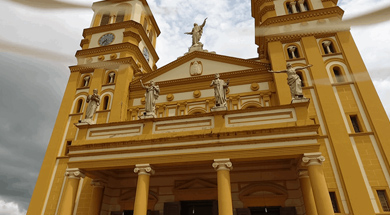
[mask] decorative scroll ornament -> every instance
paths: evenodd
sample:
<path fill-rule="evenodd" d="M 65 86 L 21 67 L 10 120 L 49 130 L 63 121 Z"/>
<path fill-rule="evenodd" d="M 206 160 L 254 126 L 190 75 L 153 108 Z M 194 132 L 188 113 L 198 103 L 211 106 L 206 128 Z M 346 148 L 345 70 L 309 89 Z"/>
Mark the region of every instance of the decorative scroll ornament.
<path fill-rule="evenodd" d="M 213 165 L 212 163 L 213 168 L 217 171 L 222 170 L 227 170 L 229 171 L 233 169 L 232 162 L 231 164 L 230 159 L 215 159 Z"/>
<path fill-rule="evenodd" d="M 303 158 L 302 159 L 303 164 L 304 166 L 317 165 L 323 165 L 321 164 L 325 161 L 325 157 L 320 154 L 322 153 L 305 153 Z"/>
<path fill-rule="evenodd" d="M 67 169 L 65 173 L 65 176 L 69 177 L 67 178 L 80 179 L 81 177 L 84 178 L 85 176 L 85 175 L 80 169 L 76 168 L 74 169 Z"/>
<path fill-rule="evenodd" d="M 138 175 L 142 175 L 142 174 L 146 175 L 150 175 L 155 173 L 155 172 L 151 167 L 149 164 L 137 164 L 134 170 L 135 173 L 138 173 Z"/>
<path fill-rule="evenodd" d="M 201 75 L 203 72 L 203 66 L 201 61 L 194 61 L 190 63 L 190 75 L 192 76 Z"/>

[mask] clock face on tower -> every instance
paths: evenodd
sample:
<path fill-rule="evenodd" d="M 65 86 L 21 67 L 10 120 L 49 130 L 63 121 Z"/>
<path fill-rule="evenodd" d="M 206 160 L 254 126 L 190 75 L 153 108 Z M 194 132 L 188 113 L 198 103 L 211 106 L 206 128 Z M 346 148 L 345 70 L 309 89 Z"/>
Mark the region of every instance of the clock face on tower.
<path fill-rule="evenodd" d="M 143 54 L 146 60 L 149 62 L 149 53 L 146 47 L 144 47 L 143 52 Z"/>
<path fill-rule="evenodd" d="M 115 35 L 111 33 L 107 33 L 100 37 L 99 41 L 98 41 L 100 46 L 105 46 L 111 44 L 115 38 Z"/>

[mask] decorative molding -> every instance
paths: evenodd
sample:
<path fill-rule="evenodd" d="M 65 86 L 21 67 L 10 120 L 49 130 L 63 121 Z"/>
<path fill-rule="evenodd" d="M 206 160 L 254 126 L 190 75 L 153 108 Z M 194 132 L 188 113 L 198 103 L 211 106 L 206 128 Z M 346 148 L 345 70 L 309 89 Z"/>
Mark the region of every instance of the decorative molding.
<path fill-rule="evenodd" d="M 275 11 L 275 5 L 269 5 L 271 6 L 266 6 L 261 10 L 260 10 L 259 14 L 259 18 L 262 18 L 267 12 L 271 11 Z"/>
<path fill-rule="evenodd" d="M 125 31 L 124 33 L 123 31 L 123 36 L 126 37 L 132 37 L 138 41 L 138 44 L 142 39 L 139 34 L 136 33 L 132 31 Z"/>
<path fill-rule="evenodd" d="M 80 179 L 81 177 L 84 178 L 85 176 L 84 172 L 77 168 L 70 168 L 72 169 L 67 169 L 65 173 L 65 176 L 69 178 L 70 179 Z"/>
<path fill-rule="evenodd" d="M 336 6 L 334 7 L 326 8 L 313 10 L 304 12 L 291 14 L 280 16 L 273 17 L 269 18 L 260 25 L 262 26 L 266 26 L 276 24 L 281 24 L 287 22 L 295 21 L 296 22 L 301 22 L 310 20 L 314 20 L 322 17 L 328 15 L 336 14 L 341 19 L 344 13 L 344 12 L 340 7 Z"/>
<path fill-rule="evenodd" d="M 139 34 L 139 35 L 145 43 L 151 53 L 153 57 L 156 62 L 160 59 L 159 58 L 155 49 L 143 27 L 141 24 L 132 20 L 128 20 L 130 21 L 119 22 L 121 23 L 116 23 L 100 26 L 84 29 L 83 36 L 85 37 L 89 35 L 120 29 L 134 28 L 138 30 Z M 126 33 L 125 31 L 124 34 Z"/>
<path fill-rule="evenodd" d="M 232 163 L 231 163 L 229 158 L 224 158 L 226 159 L 214 159 L 214 164 L 213 162 L 212 166 L 216 171 L 224 170 L 228 170 L 229 171 L 233 169 Z"/>
<path fill-rule="evenodd" d="M 320 165 L 325 161 L 325 157 L 319 152 L 314 152 L 316 153 L 305 153 L 303 158 L 302 159 L 302 164 L 303 166 Z"/>
<path fill-rule="evenodd" d="M 80 46 L 82 49 L 85 44 L 89 44 L 90 42 L 90 40 L 88 39 L 82 39 L 80 43 Z"/>
<path fill-rule="evenodd" d="M 199 98 L 201 95 L 201 91 L 199 90 L 195 90 L 193 93 L 193 97 L 195 98 Z"/>
<path fill-rule="evenodd" d="M 167 101 L 172 101 L 174 99 L 174 95 L 172 94 L 168 94 L 166 97 Z"/>
<path fill-rule="evenodd" d="M 258 88 L 260 88 L 258 83 L 252 83 L 250 86 L 250 87 L 252 91 L 256 91 L 260 89 Z"/>
<path fill-rule="evenodd" d="M 155 173 L 155 171 L 151 168 L 150 164 L 136 164 L 134 169 L 134 173 L 138 173 L 138 175 L 150 175 Z"/>
<path fill-rule="evenodd" d="M 196 58 L 200 58 L 214 61 L 243 66 L 255 68 L 262 68 L 266 71 L 270 69 L 270 64 L 256 61 L 252 60 L 248 60 L 244 59 L 221 55 L 204 52 L 194 51 L 184 56 L 177 59 L 177 60 L 170 63 L 166 65 L 151 73 L 149 73 L 144 76 L 143 75 L 143 80 L 147 81 L 152 79 L 171 70 L 192 60 Z"/>
<path fill-rule="evenodd" d="M 99 62 L 89 64 L 72 66 L 69 67 L 71 72 L 80 72 L 84 73 L 89 72 L 94 72 L 94 69 L 100 68 L 113 69 L 117 67 L 119 67 L 119 65 L 125 64 L 129 64 L 135 71 L 139 70 L 137 65 L 133 58 L 131 57 L 127 57 L 129 58 L 122 58 L 109 61 Z M 149 66 L 148 69 L 150 69 Z"/>

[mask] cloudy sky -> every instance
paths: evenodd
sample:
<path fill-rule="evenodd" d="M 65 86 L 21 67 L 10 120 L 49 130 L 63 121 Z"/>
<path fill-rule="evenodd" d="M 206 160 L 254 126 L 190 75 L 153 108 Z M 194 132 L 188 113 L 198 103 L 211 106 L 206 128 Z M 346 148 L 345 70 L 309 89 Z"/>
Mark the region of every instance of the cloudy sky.
<path fill-rule="evenodd" d="M 82 4 L 82 8 L 48 9 L 49 4 L 35 4 L 38 8 L 31 7 L 36 0 L 0 0 L 0 30 L 0 146 L 0 215 L 18 215 L 25 214 L 27 209 L 56 117 L 69 74 L 68 66 L 76 64 L 74 55 L 79 46 L 83 29 L 89 27 L 93 12 L 88 8 L 94 0 L 64 0 L 62 2 Z M 250 11 L 250 0 L 147 0 L 162 32 L 157 42 L 157 52 L 160 56 L 159 67 L 169 63 L 185 53 L 191 44 L 191 37 L 183 33 L 192 30 L 193 22 L 202 22 L 204 18 L 209 17 L 204 34 L 201 40 L 209 51 L 215 51 L 219 54 L 243 58 L 253 58 L 257 55 L 254 43 L 254 26 Z M 390 21 L 374 25 L 352 27 L 352 33 L 387 112 L 390 116 L 390 62 Z M 339 0 L 339 6 L 344 9 L 346 18 L 357 16 L 390 5 L 389 0 Z M 29 7 L 20 3 L 28 2 Z"/>

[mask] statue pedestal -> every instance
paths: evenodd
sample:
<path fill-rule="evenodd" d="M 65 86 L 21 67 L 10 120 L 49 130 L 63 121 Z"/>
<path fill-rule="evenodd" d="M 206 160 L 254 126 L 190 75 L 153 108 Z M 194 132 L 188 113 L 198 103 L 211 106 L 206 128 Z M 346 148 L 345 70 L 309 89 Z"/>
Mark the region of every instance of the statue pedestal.
<path fill-rule="evenodd" d="M 308 98 L 301 98 L 299 99 L 293 99 L 291 100 L 291 104 L 298 103 L 310 102 L 309 101 L 311 100 Z"/>
<path fill-rule="evenodd" d="M 144 112 L 143 115 L 140 115 L 139 118 L 140 119 L 156 118 L 157 118 L 156 114 L 152 112 Z"/>
<path fill-rule="evenodd" d="M 183 55 L 186 55 L 190 53 L 195 51 L 206 52 L 216 54 L 216 52 L 210 52 L 207 50 L 203 49 L 203 44 L 199 42 L 200 43 L 195 44 L 188 49 L 189 51 Z"/>
<path fill-rule="evenodd" d="M 78 125 L 89 125 L 96 124 L 96 122 L 91 119 L 82 119 L 84 120 L 79 120 L 77 124 Z"/>
<path fill-rule="evenodd" d="M 227 107 L 225 106 L 213 106 L 215 107 L 211 108 L 211 112 L 220 111 L 227 111 Z"/>

